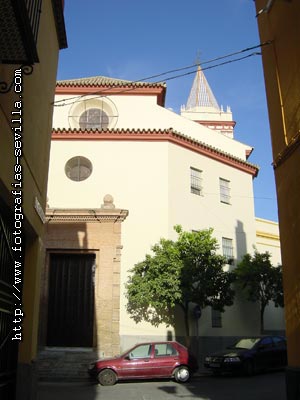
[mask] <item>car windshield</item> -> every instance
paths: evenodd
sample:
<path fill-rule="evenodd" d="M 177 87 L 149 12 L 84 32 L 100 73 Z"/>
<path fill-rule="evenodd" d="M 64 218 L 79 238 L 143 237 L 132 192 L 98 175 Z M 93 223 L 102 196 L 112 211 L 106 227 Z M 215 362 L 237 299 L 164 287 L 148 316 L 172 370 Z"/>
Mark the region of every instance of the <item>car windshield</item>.
<path fill-rule="evenodd" d="M 238 348 L 249 349 L 249 350 L 253 348 L 255 345 L 260 339 L 258 338 L 244 338 L 240 340 L 232 346 L 230 347 L 233 348 Z"/>

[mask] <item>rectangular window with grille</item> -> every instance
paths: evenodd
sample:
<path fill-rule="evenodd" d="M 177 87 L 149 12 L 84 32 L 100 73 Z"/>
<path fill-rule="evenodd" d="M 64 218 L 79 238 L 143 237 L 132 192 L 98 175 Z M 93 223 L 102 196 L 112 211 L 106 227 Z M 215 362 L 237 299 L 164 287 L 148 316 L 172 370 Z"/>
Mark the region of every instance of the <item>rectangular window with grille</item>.
<path fill-rule="evenodd" d="M 223 256 L 226 257 L 227 260 L 232 260 L 233 258 L 233 240 L 229 238 L 222 237 L 222 246 Z"/>
<path fill-rule="evenodd" d="M 214 310 L 216 309 L 211 308 L 211 320 L 212 328 L 221 328 L 222 326 L 222 313 L 218 310 Z"/>
<path fill-rule="evenodd" d="M 198 195 L 202 195 L 202 171 L 199 170 L 192 167 L 190 169 L 190 183 L 191 193 Z"/>
<path fill-rule="evenodd" d="M 219 178 L 220 192 L 220 201 L 223 203 L 230 204 L 230 181 L 226 180 L 222 178 Z"/>

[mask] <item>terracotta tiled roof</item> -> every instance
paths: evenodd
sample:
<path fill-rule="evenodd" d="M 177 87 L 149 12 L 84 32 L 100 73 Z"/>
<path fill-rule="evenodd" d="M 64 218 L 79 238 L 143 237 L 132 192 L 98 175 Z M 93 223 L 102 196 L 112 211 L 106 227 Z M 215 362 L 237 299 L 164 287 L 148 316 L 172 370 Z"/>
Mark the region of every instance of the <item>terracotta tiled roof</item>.
<path fill-rule="evenodd" d="M 166 88 L 166 84 L 163 82 L 154 83 L 148 82 L 135 81 L 131 81 L 119 79 L 102 76 L 93 76 L 95 77 L 90 77 L 74 79 L 66 80 L 59 80 L 56 85 L 60 87 L 104 87 L 102 86 L 109 87 L 159 87 Z"/>
<path fill-rule="evenodd" d="M 207 156 L 211 158 L 245 171 L 257 177 L 259 167 L 244 160 L 205 143 L 178 132 L 171 128 L 167 129 L 125 129 L 89 130 L 73 129 L 57 128 L 52 130 L 52 140 L 129 140 L 170 141 L 170 142 Z"/>

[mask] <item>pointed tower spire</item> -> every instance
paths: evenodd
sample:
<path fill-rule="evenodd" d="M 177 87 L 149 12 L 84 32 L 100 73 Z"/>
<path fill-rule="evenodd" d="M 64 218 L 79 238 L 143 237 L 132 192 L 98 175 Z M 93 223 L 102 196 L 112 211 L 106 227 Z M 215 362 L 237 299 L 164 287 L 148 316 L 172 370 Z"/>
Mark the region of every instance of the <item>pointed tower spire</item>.
<path fill-rule="evenodd" d="M 232 118 L 232 112 L 228 106 L 224 113 L 223 106 L 220 107 L 209 85 L 198 61 L 198 66 L 186 106 L 181 106 L 181 116 L 192 120 L 198 123 L 225 135 L 233 139 L 233 130 L 235 123 Z"/>
<path fill-rule="evenodd" d="M 204 74 L 201 69 L 199 64 L 197 70 L 194 80 L 186 106 L 186 110 L 192 109 L 200 107 L 210 107 L 220 111 L 220 108 L 214 95 L 208 83 Z"/>

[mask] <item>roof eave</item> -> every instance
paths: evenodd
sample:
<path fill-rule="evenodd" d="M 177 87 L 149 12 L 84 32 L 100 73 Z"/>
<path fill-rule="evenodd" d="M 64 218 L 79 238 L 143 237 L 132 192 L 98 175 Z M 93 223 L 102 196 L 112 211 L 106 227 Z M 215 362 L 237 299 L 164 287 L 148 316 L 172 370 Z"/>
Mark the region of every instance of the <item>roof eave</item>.
<path fill-rule="evenodd" d="M 67 94 L 83 96 L 84 95 L 102 95 L 106 96 L 113 95 L 142 95 L 157 96 L 157 104 L 164 107 L 165 104 L 166 88 L 164 85 L 147 85 L 139 87 L 140 86 L 124 85 L 117 86 L 113 85 L 90 86 L 82 85 L 71 85 L 61 84 L 57 81 L 55 93 L 58 95 L 69 95 Z"/>
<path fill-rule="evenodd" d="M 167 141 L 187 149 L 206 156 L 243 171 L 249 174 L 254 178 L 258 175 L 259 169 L 257 166 L 230 154 L 173 130 L 172 128 L 160 130 L 152 129 L 119 129 L 97 130 L 89 130 L 57 128 L 52 130 L 52 140 L 103 140 L 142 141 Z"/>

